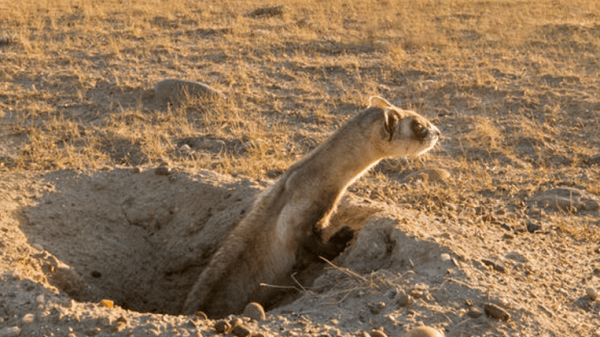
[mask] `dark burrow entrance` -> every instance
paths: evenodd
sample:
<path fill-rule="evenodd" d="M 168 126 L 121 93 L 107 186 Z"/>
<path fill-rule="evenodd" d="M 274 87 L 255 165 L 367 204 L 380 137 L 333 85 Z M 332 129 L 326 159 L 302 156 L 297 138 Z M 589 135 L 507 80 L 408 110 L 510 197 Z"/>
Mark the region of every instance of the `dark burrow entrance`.
<path fill-rule="evenodd" d="M 264 186 L 245 180 L 237 180 L 210 172 L 203 172 L 196 175 L 174 172 L 167 174 L 150 169 L 140 172 L 129 169 L 117 169 L 112 171 L 83 174 L 70 171 L 55 172 L 46 176 L 46 184 L 52 191 L 40 198 L 38 204 L 25 210 L 25 221 L 21 227 L 31 243 L 42 246 L 46 251 L 39 258 L 50 283 L 77 301 L 99 302 L 103 299 L 110 299 L 123 308 L 140 312 L 178 314 L 188 293 L 196 279 L 220 243 L 250 208 L 255 196 Z M 352 216 L 354 223 L 364 221 L 368 213 L 358 217 Z"/>

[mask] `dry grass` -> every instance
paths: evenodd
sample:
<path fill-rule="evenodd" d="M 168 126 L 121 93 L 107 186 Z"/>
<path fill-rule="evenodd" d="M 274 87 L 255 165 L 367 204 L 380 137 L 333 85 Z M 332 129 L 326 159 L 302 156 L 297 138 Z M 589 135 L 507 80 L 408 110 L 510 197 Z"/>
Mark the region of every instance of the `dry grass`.
<path fill-rule="evenodd" d="M 248 12 L 278 3 L 263 1 L 184 1 L 177 4 L 151 1 L 110 1 L 101 3 L 63 0 L 58 2 L 21 1 L 0 3 L 1 62 L 0 105 L 5 134 L 26 135 L 21 147 L 8 150 L 3 170 L 97 169 L 117 165 L 143 165 L 164 162 L 189 169 L 208 169 L 257 177 L 274 177 L 321 142 L 333 129 L 366 104 L 369 95 L 380 94 L 402 106 L 420 111 L 439 124 L 447 138 L 426 164 L 447 167 L 454 176 L 446 182 L 414 187 L 399 183 L 403 170 L 414 171 L 425 165 L 418 162 L 389 162 L 378 168 L 379 173 L 357 184 L 356 191 L 444 214 L 449 203 L 454 209 L 478 203 L 482 190 L 513 190 L 512 186 L 526 181 L 525 188 L 532 191 L 544 184 L 581 186 L 598 194 L 597 180 L 581 178 L 597 172 L 597 167 L 586 167 L 584 160 L 599 151 L 598 135 L 598 54 L 600 50 L 599 5 L 594 1 L 417 1 L 355 1 L 351 2 L 287 1 L 280 14 L 251 17 Z M 172 108 L 156 107 L 150 98 L 153 84 L 166 77 L 205 81 L 226 92 L 228 102 L 191 102 Z M 513 204 L 511 193 L 497 192 L 502 207 Z M 191 147 L 192 153 L 178 151 L 185 143 Z M 581 174 L 558 174 L 570 169 Z"/>

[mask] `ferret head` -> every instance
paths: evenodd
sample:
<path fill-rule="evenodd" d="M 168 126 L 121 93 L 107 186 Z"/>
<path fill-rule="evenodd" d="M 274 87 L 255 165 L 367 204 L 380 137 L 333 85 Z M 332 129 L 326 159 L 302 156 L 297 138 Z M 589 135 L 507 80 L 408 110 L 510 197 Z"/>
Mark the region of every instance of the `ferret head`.
<path fill-rule="evenodd" d="M 382 124 L 380 128 L 381 140 L 378 142 L 381 148 L 389 157 L 412 156 L 418 156 L 430 150 L 435 145 L 441 134 L 437 127 L 430 123 L 427 119 L 413 111 L 408 110 L 404 110 L 394 106 L 381 97 L 374 96 L 370 98 L 370 104 L 369 108 L 374 107 L 381 108 L 383 115 Z"/>

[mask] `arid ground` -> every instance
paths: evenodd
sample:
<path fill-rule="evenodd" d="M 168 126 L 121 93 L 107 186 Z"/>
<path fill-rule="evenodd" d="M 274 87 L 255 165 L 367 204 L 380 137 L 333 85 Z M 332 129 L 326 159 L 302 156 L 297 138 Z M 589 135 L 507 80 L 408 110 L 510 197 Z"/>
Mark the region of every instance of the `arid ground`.
<path fill-rule="evenodd" d="M 447 0 L 306 0 L 272 1 L 198 0 L 18 1 L 0 0 L 0 336 L 207 336 L 227 334 L 239 336 L 402 336 L 409 330 L 425 324 L 451 336 L 600 336 L 600 79 L 600 2 L 589 0 Z M 312 283 L 299 280 L 290 297 L 267 311 L 264 321 L 233 315 L 220 322 L 201 317 L 177 315 L 188 291 L 220 242 L 249 208 L 255 196 L 290 166 L 320 144 L 346 120 L 367 106 L 371 95 L 380 95 L 400 107 L 415 110 L 437 125 L 444 137 L 432 151 L 420 158 L 398 158 L 383 161 L 351 186 L 334 220 L 362 229 L 344 253 L 329 264 L 314 265 L 318 278 Z M 167 78 L 202 82 L 223 93 L 220 97 L 179 96 L 168 101 L 153 89 L 156 83 Z M 225 322 L 240 328 L 222 332 Z"/>

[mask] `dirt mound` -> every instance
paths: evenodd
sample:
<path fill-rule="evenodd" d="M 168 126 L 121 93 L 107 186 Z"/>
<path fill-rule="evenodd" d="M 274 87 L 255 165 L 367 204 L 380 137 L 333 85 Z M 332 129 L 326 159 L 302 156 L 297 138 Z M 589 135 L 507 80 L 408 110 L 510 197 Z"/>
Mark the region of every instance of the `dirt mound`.
<path fill-rule="evenodd" d="M 44 248 L 48 254 L 43 257 L 44 270 L 50 271 L 50 280 L 78 301 L 98 302 L 102 299 L 111 299 L 124 308 L 142 312 L 177 313 L 195 279 L 216 248 L 216 244 L 222 241 L 230 229 L 237 224 L 252 202 L 254 196 L 261 188 L 248 181 L 233 181 L 221 176 L 206 172 L 193 177 L 183 173 L 172 172 L 168 175 L 159 175 L 153 170 L 136 173 L 131 168 L 91 174 L 81 174 L 69 171 L 56 172 L 45 177 L 54 187 L 54 191 L 42 197 L 37 205 L 25 210 L 27 221 L 22 227 L 30 242 Z M 57 268 L 57 259 L 70 268 L 71 272 Z M 79 285 L 70 284 L 80 275 Z"/>

